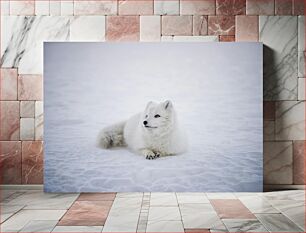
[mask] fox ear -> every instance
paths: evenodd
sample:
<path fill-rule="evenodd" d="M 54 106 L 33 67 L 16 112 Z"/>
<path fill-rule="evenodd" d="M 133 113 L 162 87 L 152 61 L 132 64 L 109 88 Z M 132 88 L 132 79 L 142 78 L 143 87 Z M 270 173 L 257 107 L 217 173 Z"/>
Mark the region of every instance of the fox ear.
<path fill-rule="evenodd" d="M 173 106 L 171 101 L 169 100 L 165 101 L 163 104 L 165 109 L 168 110 L 166 109 L 171 109 L 172 107 Z"/>
<path fill-rule="evenodd" d="M 153 101 L 149 101 L 147 104 L 146 109 L 152 104 L 153 104 Z"/>

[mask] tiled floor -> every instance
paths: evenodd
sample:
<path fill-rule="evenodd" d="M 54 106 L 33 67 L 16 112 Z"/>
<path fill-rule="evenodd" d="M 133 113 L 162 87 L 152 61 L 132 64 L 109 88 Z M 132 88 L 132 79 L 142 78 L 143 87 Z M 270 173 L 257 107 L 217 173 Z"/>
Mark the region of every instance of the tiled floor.
<path fill-rule="evenodd" d="M 56 194 L 44 193 L 40 190 L 6 190 L 1 190 L 1 232 L 178 232 L 254 232 L 304 232 L 305 227 L 305 191 L 287 191 L 263 193 L 132 193 Z"/>

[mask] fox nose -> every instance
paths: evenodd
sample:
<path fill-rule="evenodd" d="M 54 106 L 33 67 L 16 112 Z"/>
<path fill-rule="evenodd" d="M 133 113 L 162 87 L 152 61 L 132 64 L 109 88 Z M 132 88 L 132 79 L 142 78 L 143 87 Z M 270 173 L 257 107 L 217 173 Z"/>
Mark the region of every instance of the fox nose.
<path fill-rule="evenodd" d="M 142 123 L 146 126 L 148 123 L 149 122 L 145 121 Z"/>

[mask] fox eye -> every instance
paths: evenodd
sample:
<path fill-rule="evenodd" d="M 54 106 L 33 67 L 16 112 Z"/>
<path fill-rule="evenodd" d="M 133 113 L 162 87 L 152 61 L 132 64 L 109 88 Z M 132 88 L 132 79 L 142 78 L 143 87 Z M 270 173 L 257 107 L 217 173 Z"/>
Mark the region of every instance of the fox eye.
<path fill-rule="evenodd" d="M 149 115 L 145 115 L 145 118 L 149 117 L 147 116 Z"/>
<path fill-rule="evenodd" d="M 158 115 L 153 116 L 156 118 L 159 118 L 161 116 L 157 114 Z"/>

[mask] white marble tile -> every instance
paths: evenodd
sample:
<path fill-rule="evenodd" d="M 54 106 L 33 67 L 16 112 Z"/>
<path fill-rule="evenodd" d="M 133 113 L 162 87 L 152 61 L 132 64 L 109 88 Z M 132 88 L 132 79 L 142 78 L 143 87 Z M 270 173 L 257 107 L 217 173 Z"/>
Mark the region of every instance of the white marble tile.
<path fill-rule="evenodd" d="M 85 232 L 83 233 L 93 232 L 98 233 L 96 232 L 101 232 L 103 228 L 103 226 L 56 226 L 53 230 L 52 232 L 58 233 L 59 232 Z"/>
<path fill-rule="evenodd" d="M 42 74 L 43 70 L 43 41 L 67 41 L 69 38 L 69 26 L 70 18 L 68 17 L 31 16 L 27 17 L 19 16 L 4 16 L 1 21 L 1 35 L 2 33 L 1 42 L 1 54 L 3 62 L 2 67 L 18 67 L 18 74 Z"/>
<path fill-rule="evenodd" d="M 33 0 L 10 0 L 10 15 L 34 15 L 35 11 L 35 1 Z"/>
<path fill-rule="evenodd" d="M 137 198 L 141 197 L 141 198 L 143 197 L 143 193 L 139 192 L 121 192 L 116 194 L 116 198 Z"/>
<path fill-rule="evenodd" d="M 276 140 L 305 140 L 305 102 L 301 101 L 281 101 L 276 103 L 276 119 L 275 124 Z"/>
<path fill-rule="evenodd" d="M 64 210 L 68 209 L 77 198 L 79 194 L 65 194 L 49 193 L 45 193 L 41 191 L 28 191 L 22 195 L 8 202 L 8 204 L 13 205 L 26 205 L 24 209 L 43 209 Z"/>
<path fill-rule="evenodd" d="M 50 2 L 47 0 L 36 0 L 35 3 L 35 15 L 50 15 Z"/>
<path fill-rule="evenodd" d="M 142 197 L 135 197 L 131 198 L 115 198 L 114 202 L 113 203 L 112 208 L 118 208 L 135 207 L 140 208 L 142 203 Z"/>
<path fill-rule="evenodd" d="M 306 78 L 305 77 L 305 16 L 298 16 L 298 77 Z"/>
<path fill-rule="evenodd" d="M 0 208 L 1 210 L 1 216 L 0 214 L 1 219 L 1 223 L 5 221 L 13 215 L 19 211 L 25 206 L 23 205 L 15 205 L 1 204 Z M 1 191 L 2 193 L 2 190 Z"/>
<path fill-rule="evenodd" d="M 261 196 L 270 201 L 271 200 L 288 200 L 301 201 L 305 201 L 305 191 L 303 190 L 291 190 L 287 191 L 282 191 L 274 192 L 262 193 Z"/>
<path fill-rule="evenodd" d="M 218 36 L 162 36 L 161 39 L 162 42 L 218 42 L 219 40 Z"/>
<path fill-rule="evenodd" d="M 74 1 L 72 0 L 62 0 L 61 3 L 61 15 L 64 16 L 69 15 L 73 15 L 73 13 Z"/>
<path fill-rule="evenodd" d="M 159 16 L 140 16 L 140 41 L 147 42 L 149 42 L 160 41 L 161 35 L 161 17 Z"/>
<path fill-rule="evenodd" d="M 293 180 L 292 169 L 293 169 L 292 146 L 292 141 L 288 142 L 264 142 L 264 180 L 265 184 L 292 184 Z"/>
<path fill-rule="evenodd" d="M 168 207 L 160 206 L 154 206 L 149 208 L 149 212 L 148 221 L 170 221 L 177 220 L 177 221 L 181 220 L 181 218 L 180 211 L 178 206 L 174 207 L 170 206 L 172 207 L 166 206 Z"/>
<path fill-rule="evenodd" d="M 173 42 L 174 38 L 173 37 L 175 36 L 161 36 L 161 42 Z"/>
<path fill-rule="evenodd" d="M 51 0 L 50 3 L 50 15 L 53 16 L 57 16 L 61 15 L 61 1 L 55 1 Z"/>
<path fill-rule="evenodd" d="M 272 232 L 302 232 L 302 229 L 300 228 L 290 220 L 288 218 L 281 214 L 256 214 L 256 216 L 266 229 Z"/>
<path fill-rule="evenodd" d="M 115 15 L 117 14 L 118 2 L 117 0 L 108 0 L 98 1 L 100 0 L 92 1 L 87 1 L 84 0 L 80 1 L 74 1 L 74 15 Z"/>
<path fill-rule="evenodd" d="M 304 230 L 305 230 L 305 203 L 304 201 L 286 200 L 270 200 L 270 203 L 284 215 L 287 217 L 301 228 Z"/>
<path fill-rule="evenodd" d="M 20 104 L 20 117 L 33 118 L 34 118 L 35 114 L 34 116 L 35 110 L 35 102 L 33 101 L 21 101 Z"/>
<path fill-rule="evenodd" d="M 154 14 L 157 15 L 179 15 L 179 0 L 155 0 L 154 3 Z"/>
<path fill-rule="evenodd" d="M 223 222 L 229 231 L 230 232 L 270 232 L 257 220 L 251 220 L 233 219 L 223 219 Z"/>
<path fill-rule="evenodd" d="M 34 118 L 21 118 L 20 121 L 20 140 L 34 140 Z"/>
<path fill-rule="evenodd" d="M 208 199 L 204 193 L 203 193 L 199 195 L 195 195 L 181 194 L 177 193 L 177 199 L 179 204 L 183 204 L 184 203 L 188 204 L 188 203 L 192 204 L 193 203 L 209 204 L 210 203 Z"/>
<path fill-rule="evenodd" d="M 259 36 L 259 41 L 264 43 L 264 100 L 297 100 L 297 51 L 298 47 L 297 38 L 297 16 L 259 16 L 259 27 L 260 31 Z"/>
<path fill-rule="evenodd" d="M 235 193 L 206 193 L 206 195 L 208 198 L 209 199 L 237 199 L 235 195 L 233 194 Z"/>
<path fill-rule="evenodd" d="M 264 121 L 264 136 L 263 134 L 264 141 L 274 141 L 275 139 L 275 121 Z"/>
<path fill-rule="evenodd" d="M 205 229 L 216 229 L 218 225 L 221 226 L 219 217 L 218 216 L 211 204 L 184 204 L 180 205 L 180 210 L 182 217 L 184 228 L 189 229 L 195 228 L 200 229 L 200 228 Z"/>
<path fill-rule="evenodd" d="M 138 207 L 116 207 L 112 206 L 107 219 L 104 225 L 102 232 L 136 232 L 140 211 L 140 206 Z"/>
<path fill-rule="evenodd" d="M 1 7 L 1 14 L 2 16 L 9 15 L 10 13 L 10 1 L 8 0 L 3 0 L 5 1 L 0 1 Z"/>
<path fill-rule="evenodd" d="M 305 82 L 305 78 L 298 78 L 298 100 L 306 100 L 305 95 L 305 87 L 306 89 Z"/>
<path fill-rule="evenodd" d="M 257 196 L 244 196 L 246 197 L 241 197 L 239 198 L 242 203 L 253 213 L 280 213 L 279 211 L 274 208 L 273 207 L 269 202 L 265 200 L 261 197 Z"/>
<path fill-rule="evenodd" d="M 105 41 L 105 16 L 76 16 L 71 20 L 70 31 L 70 41 L 94 41 L 98 42 L 101 41 Z"/>
<path fill-rule="evenodd" d="M 183 225 L 181 221 L 148 221 L 146 232 L 171 232 L 180 233 L 180 232 L 184 233 L 184 230 Z"/>
<path fill-rule="evenodd" d="M 43 111 L 43 102 L 41 101 L 36 101 L 35 104 L 35 140 L 43 140 L 43 124 L 44 120 Z"/>
<path fill-rule="evenodd" d="M 150 202 L 150 206 L 177 206 L 178 204 L 177 199 L 175 193 L 152 193 L 151 195 Z"/>
<path fill-rule="evenodd" d="M 1 225 L 1 230 L 5 232 L 13 232 L 20 231 L 29 221 L 36 220 L 58 220 L 65 214 L 66 210 L 21 210 L 6 221 Z"/>
<path fill-rule="evenodd" d="M 54 228 L 58 222 L 57 220 L 34 220 L 29 222 L 19 231 L 22 232 L 51 232 Z"/>

